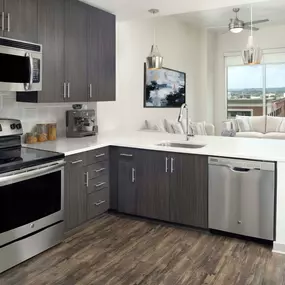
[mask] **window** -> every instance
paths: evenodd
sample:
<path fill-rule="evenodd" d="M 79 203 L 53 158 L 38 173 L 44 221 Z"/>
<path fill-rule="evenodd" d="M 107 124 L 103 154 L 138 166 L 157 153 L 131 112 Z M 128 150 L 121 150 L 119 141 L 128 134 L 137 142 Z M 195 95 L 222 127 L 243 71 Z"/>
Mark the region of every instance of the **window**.
<path fill-rule="evenodd" d="M 285 53 L 277 53 L 273 54 L 265 54 L 263 60 L 263 64 L 260 65 L 246 66 L 242 64 L 240 56 L 226 57 L 226 65 L 227 87 L 227 114 L 228 118 L 233 118 L 237 115 L 250 116 L 258 116 L 265 115 L 285 117 Z"/>

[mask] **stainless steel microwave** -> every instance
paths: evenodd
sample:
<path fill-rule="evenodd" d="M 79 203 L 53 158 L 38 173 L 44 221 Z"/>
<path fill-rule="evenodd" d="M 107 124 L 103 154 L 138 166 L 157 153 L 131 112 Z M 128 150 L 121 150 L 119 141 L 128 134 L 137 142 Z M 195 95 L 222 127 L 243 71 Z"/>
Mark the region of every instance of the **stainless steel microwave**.
<path fill-rule="evenodd" d="M 21 92 L 30 91 L 42 91 L 42 45 L 33 43 L 25 42 L 7 38 L 0 37 L 0 91 L 17 91 Z"/>

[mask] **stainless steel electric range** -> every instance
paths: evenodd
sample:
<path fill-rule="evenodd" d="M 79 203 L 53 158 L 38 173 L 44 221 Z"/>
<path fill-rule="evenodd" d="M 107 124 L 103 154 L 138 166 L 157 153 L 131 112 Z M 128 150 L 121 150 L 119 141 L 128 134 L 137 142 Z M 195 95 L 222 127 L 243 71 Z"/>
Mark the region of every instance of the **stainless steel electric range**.
<path fill-rule="evenodd" d="M 24 261 L 55 245 L 61 241 L 63 237 L 64 201 L 64 155 L 59 153 L 39 150 L 23 147 L 21 145 L 22 126 L 20 120 L 0 119 L 0 273 Z"/>

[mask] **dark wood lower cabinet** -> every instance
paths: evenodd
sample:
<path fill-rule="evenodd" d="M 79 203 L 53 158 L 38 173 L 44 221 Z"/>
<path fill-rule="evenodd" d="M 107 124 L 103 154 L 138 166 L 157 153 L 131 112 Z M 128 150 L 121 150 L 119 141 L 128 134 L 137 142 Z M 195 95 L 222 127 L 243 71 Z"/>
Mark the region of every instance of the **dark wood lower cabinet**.
<path fill-rule="evenodd" d="M 118 170 L 118 211 L 129 214 L 137 214 L 137 209 L 136 204 L 137 198 L 136 191 L 137 193 L 136 186 L 136 164 L 133 156 L 133 152 L 129 153 L 122 152 L 121 149 L 119 153 Z"/>
<path fill-rule="evenodd" d="M 124 213 L 166 221 L 203 228 L 208 228 L 208 159 L 206 156 L 165 152 L 122 148 L 113 148 L 111 151 L 111 161 L 113 161 L 111 168 L 111 178 L 111 200 L 117 201 L 112 208 Z M 116 159 L 112 156 L 116 154 Z M 124 159 L 120 156 L 125 155 Z"/>
<path fill-rule="evenodd" d="M 84 154 L 77 154 L 79 155 L 68 156 L 66 159 L 67 164 L 65 170 L 65 230 L 67 231 L 76 227 L 85 222 L 87 219 L 86 209 L 87 205 L 87 193 L 85 183 L 84 160 Z"/>
<path fill-rule="evenodd" d="M 149 151 L 139 150 L 137 156 L 137 176 L 136 180 L 137 196 L 137 214 L 141 216 L 162 220 L 169 221 L 169 183 L 168 162 L 168 158 L 167 153 L 163 152 Z"/>
<path fill-rule="evenodd" d="M 208 160 L 206 156 L 196 155 L 192 155 L 172 153 L 170 156 L 170 168 L 171 172 L 170 179 L 170 221 L 178 223 L 203 228 L 208 228 Z"/>

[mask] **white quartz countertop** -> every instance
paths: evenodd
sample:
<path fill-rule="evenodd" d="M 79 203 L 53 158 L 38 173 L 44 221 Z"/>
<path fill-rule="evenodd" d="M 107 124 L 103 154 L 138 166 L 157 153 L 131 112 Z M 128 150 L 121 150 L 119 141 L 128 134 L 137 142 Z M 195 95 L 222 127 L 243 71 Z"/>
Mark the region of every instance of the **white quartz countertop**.
<path fill-rule="evenodd" d="M 44 143 L 40 143 L 24 146 L 45 150 L 64 153 L 67 156 L 108 146 L 118 146 L 152 150 L 194 154 L 235 158 L 272 161 L 285 162 L 285 140 L 258 139 L 250 138 L 244 138 L 213 136 L 196 136 L 192 138 L 187 142 L 184 135 L 182 135 L 145 131 L 125 132 L 111 131 L 113 132 L 103 133 L 93 137 L 77 138 L 60 138 L 56 141 L 49 141 Z M 176 148 L 172 147 L 158 146 L 156 144 L 166 141 L 197 144 L 207 145 L 205 147 L 196 149 Z"/>

